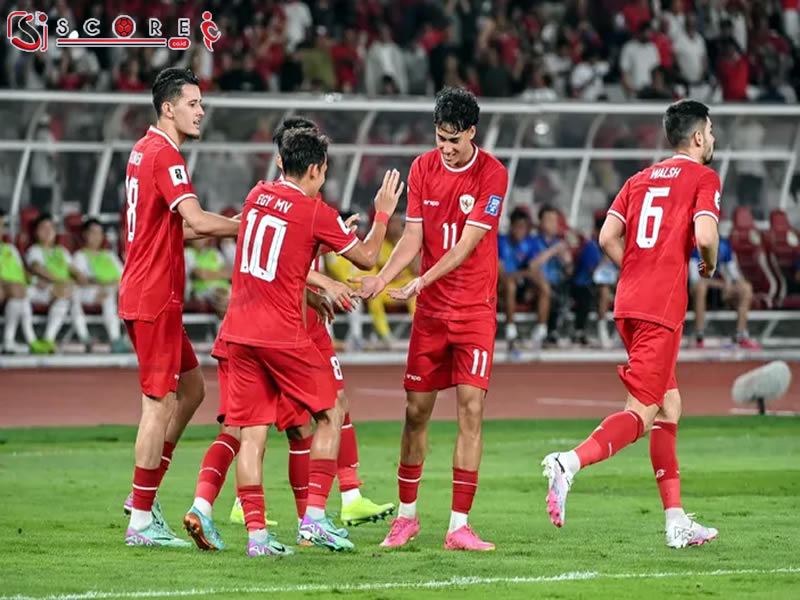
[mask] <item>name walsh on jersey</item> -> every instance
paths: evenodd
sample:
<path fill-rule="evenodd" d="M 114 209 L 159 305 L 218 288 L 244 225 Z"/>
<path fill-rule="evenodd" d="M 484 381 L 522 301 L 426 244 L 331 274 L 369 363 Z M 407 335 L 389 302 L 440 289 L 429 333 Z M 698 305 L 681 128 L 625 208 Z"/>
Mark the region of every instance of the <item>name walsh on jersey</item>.
<path fill-rule="evenodd" d="M 650 179 L 669 179 L 677 177 L 681 171 L 681 167 L 661 167 L 655 168 L 651 171 Z"/>

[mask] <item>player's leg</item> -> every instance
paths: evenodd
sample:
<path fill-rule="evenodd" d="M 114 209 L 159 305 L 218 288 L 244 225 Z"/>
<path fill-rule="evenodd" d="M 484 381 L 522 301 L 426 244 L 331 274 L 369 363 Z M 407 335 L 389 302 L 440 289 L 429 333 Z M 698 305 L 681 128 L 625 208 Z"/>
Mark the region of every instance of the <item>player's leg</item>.
<path fill-rule="evenodd" d="M 181 353 L 180 377 L 177 392 L 177 407 L 167 432 L 167 442 L 175 445 L 205 397 L 206 392 L 204 379 L 191 343 L 185 330 L 181 325 L 180 335 Z"/>
<path fill-rule="evenodd" d="M 160 515 L 160 510 L 155 509 L 157 492 L 165 469 L 164 449 L 168 426 L 176 410 L 177 377 L 180 365 L 180 346 L 175 339 L 175 328 L 180 326 L 180 311 L 165 311 L 154 322 L 132 321 L 126 322 L 139 362 L 139 376 L 142 393 L 142 413 L 136 439 L 132 502 L 130 522 L 126 535 L 126 545 L 153 545 L 188 546 L 188 542 L 178 539 Z"/>
<path fill-rule="evenodd" d="M 298 521 L 301 521 L 306 512 L 308 500 L 309 486 L 309 473 L 310 455 L 313 438 L 313 428 L 309 419 L 305 424 L 287 427 L 285 431 L 289 446 L 288 469 L 288 478 L 295 501 Z"/>
<path fill-rule="evenodd" d="M 73 325 L 80 341 L 89 350 L 90 339 L 85 314 L 83 310 L 82 295 L 80 286 L 75 285 L 71 287 L 71 313 Z"/>
<path fill-rule="evenodd" d="M 753 293 L 752 284 L 741 278 L 733 284 L 733 299 L 736 303 L 737 317 L 737 324 L 735 338 L 736 343 L 744 348 L 751 349 L 759 349 L 760 345 L 749 337 L 747 326 L 748 315 L 752 303 Z"/>
<path fill-rule="evenodd" d="M 514 277 L 503 274 L 500 278 L 501 293 L 503 294 L 506 318 L 505 327 L 505 338 L 510 351 L 518 339 L 518 333 L 514 318 L 516 311 L 517 289 L 517 282 Z"/>
<path fill-rule="evenodd" d="M 241 441 L 237 462 L 237 496 L 242 502 L 248 536 L 247 555 L 254 556 L 291 554 L 292 550 L 283 545 L 267 531 L 263 483 L 263 460 L 268 426 L 276 422 L 276 410 L 280 392 L 271 374 L 269 353 L 263 349 L 228 343 L 230 366 L 226 425 L 241 428 Z"/>
<path fill-rule="evenodd" d="M 228 471 L 240 448 L 240 428 L 224 425 L 228 402 L 228 380 L 229 360 L 219 360 L 217 369 L 220 397 L 217 420 L 221 425 L 220 432 L 205 453 L 199 473 L 192 506 L 184 518 L 184 525 L 200 549 L 224 549 L 224 544 L 213 522 L 213 505 L 223 486 Z"/>
<path fill-rule="evenodd" d="M 56 348 L 55 341 L 58 334 L 69 311 L 70 305 L 70 301 L 68 290 L 65 286 L 56 286 L 54 285 L 47 288 L 39 288 L 41 292 L 36 294 L 43 298 L 47 298 L 46 303 L 50 303 L 44 335 L 44 340 L 49 348 L 50 352 L 55 352 Z"/>
<path fill-rule="evenodd" d="M 493 322 L 449 322 L 449 337 L 453 350 L 453 365 L 452 380 L 457 386 L 457 400 L 458 434 L 453 459 L 453 474 L 451 516 L 444 548 L 454 550 L 490 551 L 495 549 L 495 545 L 481 540 L 468 524 L 468 518 L 478 486 L 478 475 L 482 452 L 482 427 L 484 402 L 491 374 L 496 327 Z"/>
<path fill-rule="evenodd" d="M 617 326 L 629 355 L 628 365 L 618 367 L 618 374 L 628 390 L 625 410 L 611 415 L 602 421 L 587 439 L 570 451 L 550 453 L 542 462 L 544 469 L 543 473 L 549 482 L 547 505 L 551 520 L 559 528 L 564 523 L 566 498 L 574 477 L 579 470 L 592 464 L 606 460 L 625 447 L 633 443 L 649 430 L 663 402 L 667 387 L 676 363 L 682 328 L 674 331 L 653 323 L 631 319 L 617 320 Z"/>
<path fill-rule="evenodd" d="M 687 515 L 682 506 L 679 467 L 676 450 L 676 442 L 678 425 L 682 410 L 680 393 L 673 375 L 664 398 L 663 405 L 657 414 L 650 433 L 650 458 L 665 513 L 665 530 L 666 540 L 669 547 L 680 548 L 689 545 L 700 545 L 716 538 L 718 534 L 716 529 L 705 527 L 694 521 L 693 515 Z"/>
<path fill-rule="evenodd" d="M 404 425 L 401 439 L 400 462 L 398 469 L 398 487 L 400 503 L 398 509 L 398 516 L 392 523 L 391 530 L 380 545 L 384 547 L 397 547 L 405 545 L 417 535 L 420 529 L 416 506 L 428 441 L 428 425 L 435 403 L 438 390 L 452 386 L 452 356 L 449 350 L 447 336 L 447 325 L 445 321 L 417 313 L 413 320 L 404 384 L 407 402 Z"/>
<path fill-rule="evenodd" d="M 694 302 L 695 320 L 695 346 L 701 349 L 704 345 L 705 323 L 707 303 L 707 299 L 709 288 L 707 280 L 701 279 L 695 283 L 692 289 L 692 294 Z"/>
<path fill-rule="evenodd" d="M 538 272 L 534 280 L 537 290 L 537 323 L 532 333 L 532 340 L 537 344 L 541 344 L 547 336 L 548 332 L 548 321 L 550 316 L 551 310 L 552 289 L 545 278 L 543 272 Z"/>

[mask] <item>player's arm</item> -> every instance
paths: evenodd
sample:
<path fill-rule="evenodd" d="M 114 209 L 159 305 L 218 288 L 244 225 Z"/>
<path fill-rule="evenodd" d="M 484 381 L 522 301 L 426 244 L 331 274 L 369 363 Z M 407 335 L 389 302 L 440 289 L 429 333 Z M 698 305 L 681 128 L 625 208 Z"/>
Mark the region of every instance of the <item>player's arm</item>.
<path fill-rule="evenodd" d="M 607 217 L 601 229 L 598 242 L 603 251 L 618 268 L 621 268 L 624 252 L 624 247 L 625 223 L 614 213 L 610 213 Z"/>
<path fill-rule="evenodd" d="M 349 249 L 341 254 L 347 259 L 362 270 L 370 270 L 374 268 L 380 255 L 380 250 L 386 234 L 388 220 L 394 212 L 401 194 L 404 188 L 404 183 L 400 181 L 399 170 L 386 171 L 382 185 L 376 194 L 374 202 L 376 214 L 371 230 L 363 241 L 359 241 Z"/>
<path fill-rule="evenodd" d="M 177 209 L 185 221 L 194 233 L 196 237 L 235 237 L 238 233 L 240 222 L 237 220 L 206 211 L 201 207 L 196 197 L 187 197 L 178 204 Z M 184 226 L 184 236 L 187 230 Z"/>
<path fill-rule="evenodd" d="M 484 228 L 466 224 L 458 242 L 437 261 L 433 267 L 401 289 L 390 289 L 388 293 L 393 299 L 406 300 L 417 294 L 426 287 L 445 276 L 459 266 L 469 257 L 488 231 Z"/>
<path fill-rule="evenodd" d="M 696 217 L 694 224 L 694 233 L 701 259 L 700 270 L 700 274 L 707 279 L 713 277 L 716 267 L 718 256 L 719 242 L 718 225 L 716 220 L 713 216 L 704 214 Z"/>
<path fill-rule="evenodd" d="M 533 274 L 543 267 L 545 263 L 553 257 L 564 251 L 567 247 L 565 240 L 561 240 L 549 248 L 548 248 L 540 252 L 529 262 L 528 271 Z"/>
<path fill-rule="evenodd" d="M 386 263 L 375 278 L 380 285 L 379 293 L 407 267 L 412 263 L 419 254 L 422 247 L 423 239 L 423 227 L 421 223 L 415 222 L 407 222 L 403 234 L 391 253 L 389 258 Z M 355 278 L 363 280 L 367 278 Z"/>

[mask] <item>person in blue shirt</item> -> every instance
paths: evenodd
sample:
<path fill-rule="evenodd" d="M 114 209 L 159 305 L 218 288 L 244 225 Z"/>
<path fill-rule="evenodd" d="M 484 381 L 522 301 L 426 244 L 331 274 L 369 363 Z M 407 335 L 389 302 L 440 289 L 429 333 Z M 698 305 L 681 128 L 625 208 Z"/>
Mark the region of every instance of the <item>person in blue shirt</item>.
<path fill-rule="evenodd" d="M 532 239 L 534 258 L 529 267 L 535 274 L 535 278 L 540 296 L 539 313 L 540 319 L 533 333 L 533 340 L 537 345 L 545 342 L 549 345 L 556 345 L 558 340 L 557 330 L 559 314 L 566 290 L 566 286 L 573 267 L 572 257 L 569 246 L 559 235 L 559 215 L 557 209 L 552 206 L 546 205 L 539 210 L 539 234 Z M 546 314 L 546 325 L 543 318 Z"/>
<path fill-rule="evenodd" d="M 708 292 L 713 289 L 720 290 L 723 303 L 734 305 L 737 311 L 737 325 L 735 337 L 736 344 L 745 349 L 760 349 L 759 344 L 750 338 L 747 331 L 747 319 L 753 296 L 752 285 L 742 276 L 734 253 L 728 239 L 721 237 L 719 245 L 718 264 L 715 276 L 709 280 L 700 277 L 698 269 L 700 258 L 696 247 L 691 257 L 689 265 L 690 283 L 695 308 L 695 344 L 697 348 L 704 348 L 704 331 Z"/>
<path fill-rule="evenodd" d="M 504 303 L 506 315 L 505 337 L 512 351 L 518 340 L 518 333 L 514 319 L 517 303 L 532 299 L 536 288 L 535 274 L 531 269 L 531 263 L 534 257 L 533 238 L 530 233 L 532 225 L 528 211 L 518 207 L 511 212 L 509 234 L 498 236 L 499 270 L 500 293 Z M 539 312 L 542 322 L 546 321 L 549 304 L 549 297 L 545 298 L 548 304 L 542 308 L 542 295 L 539 295 Z"/>
<path fill-rule="evenodd" d="M 605 256 L 600 247 L 598 241 L 599 232 L 605 220 L 605 213 L 596 217 L 594 225 L 593 238 L 584 244 L 578 256 L 572 281 L 572 295 L 575 302 L 575 342 L 585 346 L 589 344 L 585 330 L 589 312 L 597 296 L 598 328 L 598 336 L 602 347 L 610 347 L 610 340 L 606 321 L 611 303 L 612 293 L 612 288 L 616 283 L 619 271 L 615 265 Z"/>

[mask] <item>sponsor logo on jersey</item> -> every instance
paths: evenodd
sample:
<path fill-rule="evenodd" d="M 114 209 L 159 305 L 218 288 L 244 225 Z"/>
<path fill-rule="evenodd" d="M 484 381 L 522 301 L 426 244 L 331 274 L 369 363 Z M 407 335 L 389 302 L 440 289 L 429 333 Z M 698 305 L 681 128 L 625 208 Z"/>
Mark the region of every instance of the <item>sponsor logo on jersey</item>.
<path fill-rule="evenodd" d="M 438 202 L 440 201 L 432 200 L 423 200 L 423 205 L 435 207 L 438 207 L 440 203 Z"/>
<path fill-rule="evenodd" d="M 412 380 L 412 381 L 416 381 L 418 382 L 422 380 L 423 379 L 419 376 L 411 374 L 406 374 L 406 378 Z"/>
<path fill-rule="evenodd" d="M 485 213 L 494 216 L 498 216 L 502 202 L 502 197 L 495 195 L 491 195 L 487 204 L 485 211 Z"/>
<path fill-rule="evenodd" d="M 468 194 L 462 194 L 459 199 L 459 204 L 461 209 L 463 213 L 468 215 L 471 211 L 474 206 L 475 202 L 475 198 Z"/>

